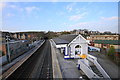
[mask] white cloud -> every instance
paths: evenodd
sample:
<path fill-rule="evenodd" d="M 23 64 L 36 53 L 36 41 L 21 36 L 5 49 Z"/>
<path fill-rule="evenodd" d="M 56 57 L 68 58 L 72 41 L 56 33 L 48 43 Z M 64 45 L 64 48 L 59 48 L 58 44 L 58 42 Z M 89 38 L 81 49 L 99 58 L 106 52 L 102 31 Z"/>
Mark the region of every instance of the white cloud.
<path fill-rule="evenodd" d="M 81 22 L 71 25 L 70 28 L 74 28 L 83 29 L 96 30 L 103 32 L 106 31 L 117 32 L 118 34 L 118 24 L 117 17 L 116 17 L 112 16 L 114 17 L 103 18 L 105 19 L 102 18 L 98 21 L 93 21 L 85 22 Z"/>
<path fill-rule="evenodd" d="M 76 5 L 75 1 L 74 3 L 72 3 L 66 6 L 66 8 L 68 11 L 69 12 L 70 12 L 74 9 L 72 8 Z"/>
<path fill-rule="evenodd" d="M 6 6 L 13 9 L 14 9 L 21 12 L 25 9 L 21 7 L 16 5 L 10 4 Z"/>
<path fill-rule="evenodd" d="M 20 12 L 25 11 L 28 13 L 30 13 L 35 10 L 38 10 L 39 8 L 34 6 L 24 7 L 17 6 L 17 5 L 10 4 L 6 6 L 9 6 L 7 7 L 14 9 L 18 11 L 22 11 Z"/>
<path fill-rule="evenodd" d="M 83 14 L 79 14 L 71 16 L 70 16 L 69 20 L 73 21 L 77 21 L 84 17 L 86 14 L 87 13 L 81 13 Z"/>
<path fill-rule="evenodd" d="M 25 7 L 26 12 L 29 13 L 30 13 L 35 10 L 36 10 L 40 9 L 34 6 L 30 6 L 32 7 Z"/>
<path fill-rule="evenodd" d="M 76 8 L 75 11 L 77 14 L 84 11 L 87 11 L 84 7 L 82 8 Z"/>
<path fill-rule="evenodd" d="M 118 20 L 118 17 L 116 16 L 112 16 L 114 17 L 106 17 L 108 18 L 104 17 L 101 17 L 102 20 Z"/>

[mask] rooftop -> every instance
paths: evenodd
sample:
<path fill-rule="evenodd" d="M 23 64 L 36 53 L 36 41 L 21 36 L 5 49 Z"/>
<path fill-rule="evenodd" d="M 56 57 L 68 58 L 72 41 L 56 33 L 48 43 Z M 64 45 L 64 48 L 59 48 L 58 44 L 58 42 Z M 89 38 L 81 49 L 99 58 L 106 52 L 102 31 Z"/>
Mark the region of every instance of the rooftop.
<path fill-rule="evenodd" d="M 73 34 L 69 34 L 67 35 L 62 35 L 56 38 L 53 38 L 53 40 L 54 40 L 56 44 L 66 44 L 70 43 L 73 39 L 77 37 L 78 35 Z"/>
<path fill-rule="evenodd" d="M 109 44 L 120 45 L 120 40 L 94 40 L 94 43 L 103 44 Z"/>
<path fill-rule="evenodd" d="M 110 36 L 118 37 L 120 35 L 89 35 L 92 37 L 112 37 Z"/>

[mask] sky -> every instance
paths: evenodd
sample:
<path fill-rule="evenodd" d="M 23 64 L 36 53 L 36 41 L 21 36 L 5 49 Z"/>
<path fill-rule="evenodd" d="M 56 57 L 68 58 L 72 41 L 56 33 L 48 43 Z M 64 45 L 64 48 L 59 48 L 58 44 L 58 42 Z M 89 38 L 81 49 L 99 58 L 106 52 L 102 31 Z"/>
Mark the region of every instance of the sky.
<path fill-rule="evenodd" d="M 7 2 L 3 3 L 0 3 L 0 7 L 2 7 L 2 31 L 18 32 L 23 31 L 69 31 L 75 29 L 86 29 L 90 30 L 103 32 L 105 31 L 118 32 L 118 3 L 116 2 Z"/>

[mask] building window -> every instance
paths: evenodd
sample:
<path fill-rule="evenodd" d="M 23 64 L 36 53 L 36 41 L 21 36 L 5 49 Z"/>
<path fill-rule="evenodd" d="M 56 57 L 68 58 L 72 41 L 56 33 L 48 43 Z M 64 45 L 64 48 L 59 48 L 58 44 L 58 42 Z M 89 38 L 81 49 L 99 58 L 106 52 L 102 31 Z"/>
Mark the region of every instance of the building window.
<path fill-rule="evenodd" d="M 78 45 L 74 48 L 82 48 L 80 47 L 82 46 Z"/>

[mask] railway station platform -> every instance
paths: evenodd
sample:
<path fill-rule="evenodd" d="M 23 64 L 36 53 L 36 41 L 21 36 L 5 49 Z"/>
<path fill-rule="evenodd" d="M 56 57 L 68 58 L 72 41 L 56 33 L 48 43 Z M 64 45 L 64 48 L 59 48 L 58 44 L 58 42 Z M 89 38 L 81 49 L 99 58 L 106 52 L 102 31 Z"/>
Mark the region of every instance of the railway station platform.
<path fill-rule="evenodd" d="M 38 45 L 37 43 L 35 47 L 31 49 L 27 52 L 15 59 L 11 62 L 4 65 L 1 64 L 0 69 L 2 72 L 0 72 L 0 80 L 4 78 L 6 78 L 10 75 L 20 66 L 34 53 L 45 41 L 40 42 Z"/>
<path fill-rule="evenodd" d="M 60 53 L 58 49 L 57 49 L 51 39 L 51 45 L 54 51 L 55 52 L 53 56 L 57 57 L 52 59 L 54 59 L 58 61 L 58 65 L 60 68 L 60 72 L 62 76 L 63 80 L 64 78 L 67 79 L 72 79 L 70 78 L 74 79 L 78 79 L 81 78 L 82 74 L 81 74 L 79 69 L 78 71 L 77 64 L 77 58 L 76 60 L 74 59 L 70 60 L 69 58 L 69 60 L 65 60 L 63 54 Z M 54 64 L 53 63 L 53 65 L 54 65 Z"/>

